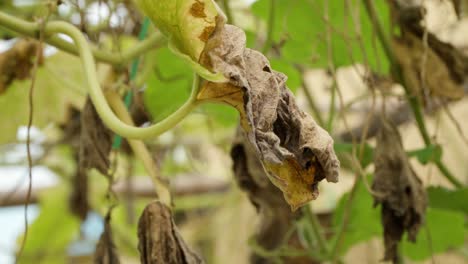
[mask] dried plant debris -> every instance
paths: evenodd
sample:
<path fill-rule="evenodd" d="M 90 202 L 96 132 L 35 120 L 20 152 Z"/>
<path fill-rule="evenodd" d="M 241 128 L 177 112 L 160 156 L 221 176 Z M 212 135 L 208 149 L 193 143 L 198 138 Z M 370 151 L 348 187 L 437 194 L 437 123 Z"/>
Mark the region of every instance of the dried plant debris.
<path fill-rule="evenodd" d="M 231 150 L 231 154 L 235 179 L 242 190 L 246 192 L 251 202 L 256 208 L 259 215 L 259 220 L 257 232 L 255 235 L 255 242 L 261 247 L 267 250 L 275 250 L 284 245 L 285 241 L 290 248 L 304 249 L 293 240 L 298 238 L 295 233 L 288 237 L 296 219 L 299 217 L 299 211 L 293 212 L 290 210 L 290 206 L 286 203 L 280 190 L 270 182 L 256 152 L 251 145 L 246 139 L 242 131 L 239 129 Z M 289 256 L 281 259 L 286 263 L 311 263 L 309 258 L 298 256 Z M 250 263 L 270 263 L 271 259 L 253 252 L 250 259 Z"/>
<path fill-rule="evenodd" d="M 111 221 L 111 211 L 110 209 L 105 218 L 105 225 L 104 232 L 102 233 L 98 243 L 96 249 L 94 256 L 94 263 L 99 264 L 120 264 L 119 258 L 116 247 L 113 241 L 113 237 L 112 232 L 110 221 Z"/>
<path fill-rule="evenodd" d="M 243 30 L 231 25 L 218 25 L 208 42 L 201 57 L 200 63 L 215 72 L 222 72 L 230 81 L 226 83 L 205 82 L 198 95 L 198 99 L 230 104 L 240 112 L 241 120 L 241 125 L 248 140 L 255 150 L 272 183 L 276 185 L 283 193 L 286 200 L 293 210 L 318 197 L 317 183 L 323 179 L 332 182 L 337 182 L 340 164 L 334 152 L 332 139 L 327 132 L 317 125 L 311 116 L 299 109 L 293 95 L 285 85 L 287 77 L 283 74 L 272 69 L 268 60 L 259 52 L 246 48 L 245 43 L 246 38 Z"/>
<path fill-rule="evenodd" d="M 95 168 L 102 174 L 107 175 L 110 164 L 109 155 L 112 144 L 112 133 L 103 123 L 96 111 L 89 97 L 87 99 L 81 115 L 81 124 L 80 167 L 88 169 Z"/>
<path fill-rule="evenodd" d="M 424 221 L 427 204 L 427 196 L 422 184 L 411 167 L 401 142 L 401 139 L 396 127 L 387 120 L 383 118 L 382 125 L 377 138 L 377 145 L 374 158 L 375 166 L 375 178 L 371 189 L 375 192 L 374 199 L 376 204 L 382 204 L 382 223 L 384 227 L 384 233 L 385 253 L 384 260 L 393 260 L 394 262 L 398 259 L 397 250 L 397 246 L 406 230 L 408 234 L 408 239 L 415 243 L 416 236 L 420 227 Z"/>
<path fill-rule="evenodd" d="M 73 188 L 70 200 L 70 206 L 72 211 L 83 220 L 85 219 L 89 210 L 88 191 L 88 170 L 94 168 L 104 175 L 108 175 L 109 166 L 110 166 L 109 154 L 111 150 L 112 138 L 112 132 L 103 124 L 89 98 L 88 97 L 85 105 L 79 117 L 79 126 L 70 124 L 71 128 L 79 129 L 79 144 L 77 153 L 78 165 L 76 173 L 73 179 Z M 74 119 L 68 121 L 72 123 Z M 73 131 L 68 131 L 68 133 L 73 133 Z M 73 141 L 73 138 L 68 139 Z"/>
<path fill-rule="evenodd" d="M 142 264 L 157 264 L 161 263 L 174 264 L 189 264 L 204 263 L 202 259 L 196 254 L 190 250 L 183 240 L 178 231 L 173 220 L 171 210 L 163 204 L 161 202 L 155 201 L 146 206 L 139 220 L 138 227 L 138 236 L 139 240 L 138 249 L 140 253 L 140 259 Z"/>
<path fill-rule="evenodd" d="M 4 93 L 8 87 L 15 79 L 22 80 L 26 79 L 30 76 L 30 72 L 34 65 L 33 58 L 37 53 L 37 49 L 39 49 L 39 42 L 29 39 L 23 39 L 18 41 L 14 44 L 12 48 L 0 54 L 0 94 Z M 40 62 L 43 60 L 40 58 Z"/>
<path fill-rule="evenodd" d="M 440 40 L 433 34 L 427 31 L 421 24 L 425 14 L 423 7 L 419 6 L 403 6 L 393 1 L 392 9 L 401 29 L 401 36 L 395 36 L 393 40 L 393 48 L 396 58 L 401 65 L 403 77 L 408 86 L 412 89 L 415 95 L 422 97 L 427 100 L 427 96 L 422 96 L 427 94 L 431 97 L 453 100 L 462 98 L 464 95 L 464 84 L 468 75 L 468 58 L 460 51 L 450 44 Z"/>

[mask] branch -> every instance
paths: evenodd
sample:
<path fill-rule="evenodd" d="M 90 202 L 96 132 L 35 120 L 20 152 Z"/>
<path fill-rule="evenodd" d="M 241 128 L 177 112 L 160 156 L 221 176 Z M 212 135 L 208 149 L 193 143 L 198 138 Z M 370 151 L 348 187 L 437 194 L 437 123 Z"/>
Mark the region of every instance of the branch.
<path fill-rule="evenodd" d="M 159 34 L 154 34 L 144 41 L 139 42 L 130 49 L 125 51 L 121 54 L 108 52 L 108 51 L 101 50 L 95 47 L 91 47 L 92 53 L 97 61 L 111 64 L 117 67 L 122 67 L 128 64 L 132 60 L 142 54 L 154 48 L 163 44 L 166 40 Z M 0 12 L 0 25 L 16 33 L 35 38 L 38 38 L 38 34 L 40 25 L 37 23 L 28 22 L 2 12 Z M 79 55 L 81 53 L 76 46 L 71 43 L 64 40 L 57 36 L 51 36 L 50 35 L 45 38 L 45 42 L 62 50 L 75 55 Z"/>
<path fill-rule="evenodd" d="M 229 190 L 231 183 L 228 181 L 215 179 L 195 174 L 186 174 L 182 175 L 176 175 L 169 185 L 176 198 L 193 195 L 201 195 L 209 193 L 221 193 Z M 151 181 L 148 177 L 132 177 L 131 185 L 133 189 L 131 190 L 137 198 L 148 198 L 153 199 L 156 195 L 155 190 L 152 186 Z M 19 190 L 13 193 L 0 191 L 0 208 L 10 206 L 24 205 L 26 201 L 26 190 Z M 114 192 L 119 195 L 126 195 L 129 190 L 125 187 L 126 181 L 118 181 L 112 187 Z M 40 198 L 40 193 L 49 189 L 48 187 L 42 188 L 38 187 L 32 189 L 30 200 L 29 203 L 38 203 Z"/>
<path fill-rule="evenodd" d="M 169 190 L 165 183 L 161 181 L 156 165 L 150 153 L 143 142 L 140 140 L 128 140 L 130 147 L 137 157 L 141 160 L 146 171 L 150 176 L 153 181 L 153 184 L 156 190 L 156 193 L 161 202 L 170 208 L 171 206 L 171 195 Z M 122 120 L 130 125 L 135 125 L 125 105 L 118 94 L 114 92 L 107 92 L 106 97 L 110 104 L 112 108 L 115 112 Z"/>

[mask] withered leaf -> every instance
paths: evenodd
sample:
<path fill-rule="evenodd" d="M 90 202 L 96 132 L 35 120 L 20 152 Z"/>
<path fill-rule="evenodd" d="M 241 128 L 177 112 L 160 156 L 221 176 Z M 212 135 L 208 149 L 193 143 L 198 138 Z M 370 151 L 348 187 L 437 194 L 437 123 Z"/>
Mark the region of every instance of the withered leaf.
<path fill-rule="evenodd" d="M 401 65 L 403 76 L 408 86 L 418 96 L 423 95 L 423 92 L 428 91 L 430 96 L 446 99 L 458 99 L 462 98 L 464 94 L 463 87 L 468 71 L 468 57 L 452 45 L 442 41 L 435 35 L 422 26 L 422 21 L 427 12 L 422 6 L 408 6 L 398 1 L 390 1 L 394 15 L 399 24 L 401 31 L 401 37 L 394 37 L 393 46 L 396 58 Z"/>
<path fill-rule="evenodd" d="M 200 63 L 214 72 L 223 73 L 230 81 L 226 83 L 205 82 L 198 96 L 198 100 L 205 100 L 230 104 L 239 111 L 241 118 L 241 125 L 248 140 L 255 150 L 272 183 L 276 185 L 283 193 L 286 200 L 293 210 L 318 197 L 317 183 L 324 178 L 331 182 L 338 182 L 339 162 L 334 152 L 332 139 L 327 132 L 317 125 L 311 116 L 300 110 L 293 95 L 285 85 L 287 77 L 283 74 L 272 69 L 268 60 L 261 53 L 245 47 L 245 33 L 240 29 L 231 25 L 218 25 L 213 35 L 209 40 L 201 57 Z"/>
<path fill-rule="evenodd" d="M 381 128 L 378 135 L 374 158 L 375 168 L 375 178 L 371 189 L 375 192 L 374 196 L 375 204 L 382 204 L 382 222 L 384 229 L 384 233 L 385 253 L 384 260 L 393 260 L 395 263 L 398 257 L 397 252 L 397 246 L 406 230 L 408 234 L 408 240 L 415 242 L 418 231 L 424 221 L 427 204 L 427 195 L 420 180 L 411 167 L 402 145 L 400 136 L 396 127 L 389 121 L 383 118 Z"/>
<path fill-rule="evenodd" d="M 138 228 L 138 236 L 139 240 L 138 249 L 140 253 L 140 259 L 142 264 L 157 264 L 161 263 L 176 264 L 193 264 L 204 263 L 200 257 L 189 249 L 180 235 L 175 225 L 170 208 L 166 207 L 163 203 L 156 201 L 147 205 L 139 219 Z"/>
<path fill-rule="evenodd" d="M 396 57 L 400 64 L 403 76 L 407 85 L 412 89 L 414 94 L 422 97 L 424 90 L 428 91 L 432 96 L 450 99 L 461 99 L 464 95 L 463 86 L 452 79 L 450 70 L 438 54 L 433 51 L 431 47 L 425 47 L 422 41 L 413 34 L 408 32 L 402 38 L 394 38 L 393 47 Z"/>
<path fill-rule="evenodd" d="M 76 129 L 79 129 L 78 166 L 73 182 L 73 188 L 70 201 L 71 210 L 83 220 L 85 219 L 89 210 L 88 191 L 88 170 L 94 168 L 104 175 L 107 175 L 110 164 L 109 155 L 111 148 L 112 133 L 102 122 L 88 96 L 84 107 L 79 117 L 79 125 L 75 125 Z M 75 122 L 71 118 L 70 123 Z M 68 131 L 68 133 L 73 133 L 73 131 Z"/>
<path fill-rule="evenodd" d="M 33 59 L 36 54 L 39 47 L 39 43 L 37 41 L 29 39 L 23 39 L 18 41 L 14 44 L 12 48 L 0 54 L 0 94 L 2 94 L 15 79 L 22 80 L 26 79 L 30 76 L 30 72 L 34 64 Z M 43 58 L 39 58 L 40 60 Z"/>
<path fill-rule="evenodd" d="M 80 167 L 88 169 L 95 168 L 102 174 L 107 175 L 110 163 L 109 159 L 109 155 L 111 148 L 112 133 L 103 123 L 96 111 L 89 97 L 88 97 L 81 114 L 80 155 L 79 159 Z"/>
<path fill-rule="evenodd" d="M 298 212 L 292 212 L 289 205 L 286 203 L 280 190 L 270 182 L 256 152 L 251 145 L 246 139 L 244 134 L 239 128 L 231 150 L 231 155 L 233 162 L 233 169 L 235 178 L 240 188 L 246 192 L 251 202 L 256 208 L 259 215 L 259 220 L 257 232 L 255 235 L 255 241 L 258 245 L 267 250 L 275 250 L 284 245 L 287 240 L 288 247 L 302 250 L 300 243 L 296 243 L 298 238 L 296 232 L 290 236 L 290 231 L 294 225 L 296 219 L 301 214 Z M 312 263 L 309 258 L 298 256 L 290 256 L 281 259 L 286 263 Z M 250 259 L 250 263 L 269 263 L 273 260 L 253 252 Z"/>
<path fill-rule="evenodd" d="M 111 219 L 111 211 L 110 209 L 105 218 L 105 226 L 104 231 L 101 235 L 98 243 L 96 249 L 94 256 L 94 263 L 99 264 L 120 264 L 119 258 L 115 244 L 113 240 L 111 225 L 110 223 Z"/>

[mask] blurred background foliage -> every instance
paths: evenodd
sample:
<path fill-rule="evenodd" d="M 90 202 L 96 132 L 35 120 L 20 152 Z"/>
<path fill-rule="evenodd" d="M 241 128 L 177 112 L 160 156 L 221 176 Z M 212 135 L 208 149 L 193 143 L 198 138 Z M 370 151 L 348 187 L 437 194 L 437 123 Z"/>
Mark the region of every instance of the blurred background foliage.
<path fill-rule="evenodd" d="M 296 95 L 301 106 L 331 130 L 336 141 L 336 150 L 344 166 L 339 185 L 321 184 L 321 197 L 310 205 L 321 221 L 320 231 L 327 238 L 329 250 L 338 242 L 336 235 L 345 221 L 347 225 L 337 253 L 343 263 L 376 263 L 383 255 L 380 209 L 374 207 L 367 185 L 372 179 L 374 138 L 363 144 L 360 160 L 366 176 L 353 191 L 353 203 L 348 203 L 353 179 L 360 174 L 347 159 L 359 147 L 353 142 L 344 142 L 340 136 L 347 126 L 358 127 L 368 120 L 367 113 L 375 110 L 375 97 L 368 94 L 387 92 L 362 90 L 369 72 L 389 79 L 390 65 L 364 7 L 364 1 L 287 0 L 260 0 L 256 1 L 230 0 L 217 2 L 225 9 L 229 5 L 233 23 L 246 31 L 248 47 L 267 53 L 273 68 L 288 75 L 287 85 Z M 111 160 L 113 171 L 110 180 L 94 170 L 89 176 L 89 201 L 91 210 L 83 221 L 71 213 L 68 202 L 74 187 L 72 180 L 76 170 L 76 156 L 62 128 L 73 120 L 73 109 L 81 109 L 87 96 L 79 61 L 75 56 L 48 46 L 44 50 L 44 62 L 38 70 L 34 102 L 34 126 L 40 130 L 33 141 L 38 154 L 34 157 L 35 166 L 46 166 L 49 170 L 48 175 L 56 180 L 54 184 L 40 188 L 40 177 L 34 174 L 33 195 L 40 212 L 29 227 L 28 237 L 20 263 L 89 263 L 103 227 L 103 216 L 112 208 L 112 225 L 116 244 L 122 263 L 139 263 L 136 229 L 138 218 L 146 204 L 154 198 L 142 164 L 124 147 L 112 151 Z M 258 250 L 250 239 L 259 227 L 255 209 L 233 181 L 229 151 L 238 122 L 237 111 L 223 105 L 208 105 L 198 108 L 174 129 L 158 138 L 146 141 L 162 175 L 170 181 L 174 190 L 176 222 L 188 243 L 205 257 L 206 263 L 247 263 L 250 252 Z M 430 163 L 435 160 L 450 159 L 449 153 L 460 145 L 466 147 L 456 132 L 440 136 L 445 145 L 423 146 L 413 124 L 402 128 L 406 150 L 428 189 L 430 200 L 426 223 L 421 229 L 416 244 L 404 242 L 401 249 L 407 263 L 437 259 L 438 263 L 467 263 L 467 215 L 468 188 L 453 190 Z M 161 120 L 176 110 L 188 98 L 193 74 L 189 66 L 172 54 L 163 44 L 142 55 L 136 81 L 128 82 L 129 67 L 114 69 L 102 62 L 97 67 L 103 81 L 111 70 L 117 72 L 117 82 L 128 83 L 136 98 L 134 104 L 142 107 L 153 123 Z M 48 19 L 67 21 L 79 27 L 95 47 L 113 52 L 117 56 L 137 42 L 143 18 L 130 0 L 64 0 Z M 28 119 L 27 97 L 30 79 L 13 82 L 0 97 L 0 164 L 3 169 L 14 166 L 24 167 L 26 163 L 24 127 Z M 49 10 L 48 0 L 5 0 L 0 2 L 0 11 L 31 21 L 44 16 Z M 0 188 L 2 208 L 24 203 L 26 177 L 22 177 L 15 189 Z M 319 254 L 316 234 L 307 228 L 301 228 L 302 220 L 298 220 L 296 227 L 303 235 L 304 254 L 319 260 L 326 260 L 328 256 Z M 447 17 L 454 12 L 452 1 L 427 1 L 430 18 Z M 375 5 L 386 33 L 391 34 L 394 30 L 387 1 L 375 0 Z M 1 51 L 7 51 L 19 37 L 15 33 L 0 27 Z M 451 41 L 448 32 L 461 24 L 468 28 L 466 21 L 460 18 L 447 27 L 434 32 Z M 388 96 L 388 108 L 403 100 L 402 89 L 397 87 Z M 454 158 L 456 174 L 465 175 L 460 180 L 466 183 L 468 166 Z M 428 118 L 434 131 L 440 125 L 441 115 L 437 113 Z M 262 254 L 279 257 L 293 253 L 285 249 Z M 457 119 L 462 120 L 468 106 L 463 98 L 460 114 Z M 466 160 L 468 154 L 454 151 L 453 155 Z M 16 191 L 20 198 L 16 204 L 10 201 Z M 342 103 L 338 100 L 337 86 L 341 86 Z M 444 9 L 432 2 L 445 2 Z M 158 29 L 151 27 L 148 34 L 155 34 Z M 8 179 L 9 174 L 0 172 L 0 177 Z M 0 253 L 12 257 L 15 251 Z M 126 190 L 131 182 L 135 182 L 131 191 Z M 16 240 L 14 250 L 21 240 L 21 234 Z M 0 216 L 9 212 L 0 210 Z"/>

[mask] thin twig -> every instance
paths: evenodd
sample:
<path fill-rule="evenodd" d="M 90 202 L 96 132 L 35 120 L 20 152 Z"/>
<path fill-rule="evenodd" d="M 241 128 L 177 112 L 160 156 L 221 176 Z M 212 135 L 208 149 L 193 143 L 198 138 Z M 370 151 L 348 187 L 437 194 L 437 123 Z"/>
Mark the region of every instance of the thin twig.
<path fill-rule="evenodd" d="M 319 247 L 322 253 L 326 256 L 329 254 L 329 251 L 327 243 L 325 238 L 322 232 L 321 231 L 322 227 L 317 217 L 312 211 L 310 207 L 311 206 L 305 206 L 303 211 L 309 223 L 310 223 L 315 236 L 318 242 Z"/>
<path fill-rule="evenodd" d="M 153 181 L 156 192 L 160 201 L 169 207 L 171 207 L 171 195 L 168 187 L 165 183 L 161 181 L 156 165 L 150 153 L 142 141 L 138 140 L 128 140 L 129 145 L 135 154 L 142 162 L 145 169 L 150 176 Z M 129 113 L 125 105 L 120 97 L 117 93 L 113 92 L 107 92 L 105 95 L 110 104 L 112 108 L 118 116 L 128 124 L 134 125 Z"/>
<path fill-rule="evenodd" d="M 34 94 L 37 72 L 42 55 L 42 49 L 44 38 L 44 27 L 49 15 L 41 22 L 41 29 L 39 32 L 39 44 L 37 48 L 35 61 L 33 66 L 30 87 L 28 95 L 28 107 L 29 105 L 27 132 L 26 145 L 28 165 L 28 186 L 26 200 L 24 210 L 24 225 L 25 229 L 23 237 L 19 251 L 17 256 L 16 263 L 20 259 L 23 253 L 26 242 L 27 241 L 29 225 L 28 220 L 28 214 L 29 202 L 31 197 L 32 187 L 32 177 L 33 163 L 31 151 L 31 131 L 33 123 L 34 113 Z"/>
<path fill-rule="evenodd" d="M 304 68 L 298 65 L 299 66 L 295 66 L 300 73 L 301 77 L 301 86 L 303 90 L 305 97 L 314 117 L 315 117 L 318 124 L 322 127 L 324 127 L 326 123 L 325 122 L 322 116 L 321 112 L 316 103 L 311 93 L 310 88 L 306 80 L 305 81 L 305 76 L 306 72 L 305 72 Z"/>
<path fill-rule="evenodd" d="M 353 205 L 354 199 L 356 195 L 360 182 L 362 178 L 360 177 L 355 177 L 355 181 L 352 188 L 350 192 L 344 208 L 345 208 L 344 214 L 340 225 L 337 232 L 336 240 L 331 249 L 331 254 L 330 258 L 332 263 L 336 263 L 337 260 L 339 255 L 342 242 L 347 227 L 349 222 Z"/>

